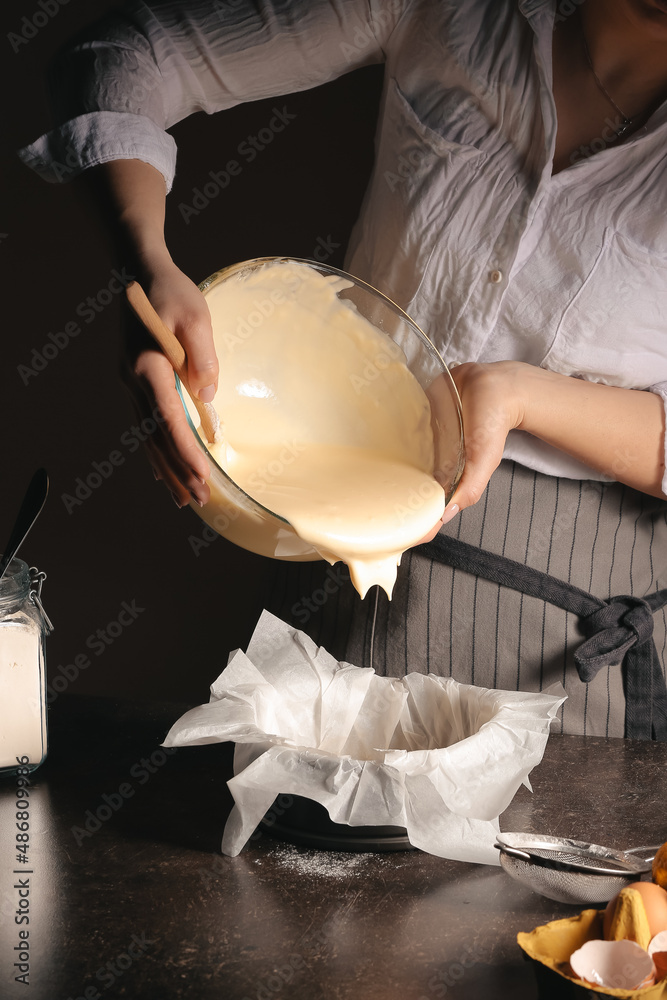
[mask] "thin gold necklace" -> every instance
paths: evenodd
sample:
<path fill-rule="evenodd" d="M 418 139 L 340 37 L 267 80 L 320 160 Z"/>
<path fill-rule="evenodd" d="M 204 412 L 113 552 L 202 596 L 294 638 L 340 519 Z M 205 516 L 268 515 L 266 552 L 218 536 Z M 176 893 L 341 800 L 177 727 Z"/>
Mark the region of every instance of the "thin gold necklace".
<path fill-rule="evenodd" d="M 632 127 L 637 115 L 630 117 L 625 114 L 618 106 L 600 80 L 595 70 L 583 28 L 581 25 L 581 31 L 582 39 L 587 60 L 591 71 L 597 86 L 600 91 L 608 100 L 622 120 L 620 126 L 614 129 L 616 135 L 618 139 L 623 139 L 628 133 Z"/>

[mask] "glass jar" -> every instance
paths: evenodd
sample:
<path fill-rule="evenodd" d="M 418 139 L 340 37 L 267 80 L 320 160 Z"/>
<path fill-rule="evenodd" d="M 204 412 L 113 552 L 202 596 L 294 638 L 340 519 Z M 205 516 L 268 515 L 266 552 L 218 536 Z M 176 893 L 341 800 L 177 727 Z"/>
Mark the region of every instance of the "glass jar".
<path fill-rule="evenodd" d="M 46 684 L 45 638 L 53 628 L 42 606 L 40 596 L 45 575 L 16 557 L 9 565 L 0 583 L 0 773 L 15 773 L 19 767 L 32 771 L 42 763 L 47 753 Z"/>

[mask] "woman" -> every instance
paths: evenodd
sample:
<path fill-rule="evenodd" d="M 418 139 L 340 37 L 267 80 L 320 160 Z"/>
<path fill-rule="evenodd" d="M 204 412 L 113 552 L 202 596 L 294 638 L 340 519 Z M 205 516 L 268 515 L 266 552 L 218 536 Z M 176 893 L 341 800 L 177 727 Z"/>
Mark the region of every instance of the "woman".
<path fill-rule="evenodd" d="M 667 398 L 667 246 L 665 158 L 667 75 L 667 4 L 662 0 L 588 0 L 554 5 L 553 0 L 468 0 L 464 3 L 406 0 L 246 5 L 239 2 L 135 5 L 92 46 L 78 45 L 68 55 L 67 68 L 78 84 L 65 88 L 64 125 L 22 152 L 27 162 L 51 179 L 67 148 L 71 174 L 93 165 L 105 182 L 119 227 L 135 254 L 146 291 L 161 316 L 186 346 L 190 382 L 203 401 L 213 397 L 218 372 L 206 304 L 197 289 L 173 264 L 163 239 L 164 201 L 173 173 L 175 148 L 165 128 L 196 110 L 216 111 L 239 102 L 311 87 L 365 64 L 385 61 L 385 80 L 373 173 L 345 266 L 393 298 L 426 329 L 451 366 L 463 402 L 467 466 L 434 541 L 405 555 L 393 603 L 358 602 L 347 585 L 323 590 L 325 567 L 279 567 L 270 606 L 309 630 L 335 654 L 397 676 L 409 669 L 426 670 L 489 686 L 535 689 L 560 678 L 568 691 L 562 731 L 667 738 L 667 694 L 664 681 L 665 615 L 656 593 L 667 584 L 667 543 L 664 406 Z M 187 428 L 169 364 L 155 351 L 142 351 L 133 363 L 135 393 L 146 413 L 158 405 L 166 418 L 165 432 L 148 443 L 152 465 L 179 503 L 207 501 L 206 462 Z M 586 634 L 593 635 L 580 665 L 583 684 L 574 666 L 574 652 Z M 328 598 L 307 608 L 308 594 L 321 590 Z M 552 577 L 571 583 L 576 593 L 551 584 Z M 521 574 L 522 565 L 547 575 Z"/>

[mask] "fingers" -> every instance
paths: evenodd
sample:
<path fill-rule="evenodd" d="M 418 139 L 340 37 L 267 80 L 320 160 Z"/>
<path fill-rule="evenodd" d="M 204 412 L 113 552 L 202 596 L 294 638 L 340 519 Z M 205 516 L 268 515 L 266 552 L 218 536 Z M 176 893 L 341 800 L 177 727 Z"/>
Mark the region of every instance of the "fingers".
<path fill-rule="evenodd" d="M 125 380 L 136 410 L 141 417 L 159 413 L 157 430 L 145 440 L 145 447 L 156 477 L 164 482 L 178 506 L 184 506 L 192 500 L 201 505 L 209 500 L 210 492 L 205 482 L 210 473 L 209 464 L 188 423 L 183 405 L 176 389 L 173 370 L 165 357 L 158 351 L 148 349 L 141 352 L 134 363 L 132 372 Z"/>
<path fill-rule="evenodd" d="M 450 521 L 459 513 L 460 509 L 459 505 L 456 503 L 450 502 L 447 506 L 440 523 L 443 525 L 447 524 Z"/>
<path fill-rule="evenodd" d="M 211 402 L 217 388 L 219 368 L 214 346 L 211 318 L 205 299 L 197 287 L 190 279 L 174 266 L 168 273 L 162 272 L 151 281 L 146 291 L 151 302 L 165 324 L 173 331 L 185 350 L 189 385 L 193 393 L 204 402 Z"/>
<path fill-rule="evenodd" d="M 515 369 L 512 363 L 501 362 L 488 364 L 467 363 L 456 367 L 450 371 L 460 393 L 463 416 L 465 452 L 465 467 L 460 481 L 443 517 L 443 524 L 455 516 L 454 506 L 461 510 L 478 502 L 502 458 L 508 431 L 517 425 L 519 412 L 514 391 Z"/>
<path fill-rule="evenodd" d="M 192 500 L 201 506 L 210 499 L 210 491 L 205 482 L 210 474 L 209 464 L 202 447 L 189 425 L 183 404 L 176 388 L 173 369 L 146 332 L 132 317 L 129 322 L 124 377 L 136 409 L 143 414 L 159 411 L 159 429 L 144 443 L 156 477 L 164 482 L 178 506 L 183 506 Z M 217 388 L 218 370 L 209 311 L 201 292 L 178 268 L 171 264 L 143 277 L 146 294 L 163 321 L 176 335 L 185 350 L 190 391 L 204 401 L 211 401 Z"/>
<path fill-rule="evenodd" d="M 506 422 L 501 415 L 493 412 L 479 413 L 479 407 L 468 407 L 467 419 L 464 412 L 464 426 L 470 428 L 465 433 L 465 464 L 462 476 L 445 513 L 451 513 L 453 506 L 461 510 L 477 503 L 482 496 L 491 477 L 502 459 L 507 433 Z"/>
<path fill-rule="evenodd" d="M 193 393 L 203 402 L 212 402 L 217 388 L 219 368 L 214 346 L 212 326 L 209 312 L 204 302 L 204 310 L 198 309 L 196 314 L 189 312 L 185 321 L 176 321 L 174 331 L 185 349 L 187 364 L 188 382 Z"/>
<path fill-rule="evenodd" d="M 209 490 L 205 483 L 210 473 L 209 464 L 188 423 L 183 405 L 175 386 L 173 371 L 169 363 L 160 353 L 150 351 L 137 358 L 136 376 L 147 399 L 153 400 L 162 417 L 161 434 L 153 436 L 147 444 L 150 459 L 161 478 L 182 505 L 188 503 L 191 498 L 204 504 L 209 498 Z"/>
<path fill-rule="evenodd" d="M 488 461 L 488 457 L 478 463 L 471 459 L 466 459 L 466 467 L 450 504 L 447 509 L 443 518 L 443 524 L 447 523 L 460 511 L 477 503 L 483 494 L 493 473 L 500 463 L 502 456 L 502 448 L 496 460 Z"/>

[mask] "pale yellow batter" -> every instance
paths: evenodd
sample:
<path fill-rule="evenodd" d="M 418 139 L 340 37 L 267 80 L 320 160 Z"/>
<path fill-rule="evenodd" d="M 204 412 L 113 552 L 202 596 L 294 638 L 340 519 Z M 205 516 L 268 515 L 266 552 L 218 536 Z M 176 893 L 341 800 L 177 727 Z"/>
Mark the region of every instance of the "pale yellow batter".
<path fill-rule="evenodd" d="M 369 323 L 344 296 L 345 280 L 322 275 L 313 268 L 290 262 L 273 262 L 212 286 L 207 295 L 220 367 L 219 387 L 214 403 L 223 423 L 224 442 L 208 447 L 218 463 L 245 492 L 290 523 L 299 536 L 331 563 L 342 559 L 349 567 L 353 583 L 363 598 L 371 585 L 380 584 L 390 597 L 403 550 L 420 540 L 438 521 L 445 507 L 444 491 L 432 476 L 434 458 L 429 402 L 393 341 Z"/>

